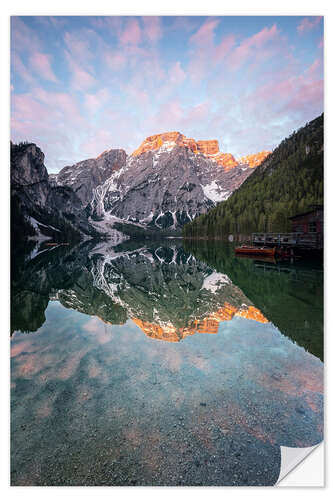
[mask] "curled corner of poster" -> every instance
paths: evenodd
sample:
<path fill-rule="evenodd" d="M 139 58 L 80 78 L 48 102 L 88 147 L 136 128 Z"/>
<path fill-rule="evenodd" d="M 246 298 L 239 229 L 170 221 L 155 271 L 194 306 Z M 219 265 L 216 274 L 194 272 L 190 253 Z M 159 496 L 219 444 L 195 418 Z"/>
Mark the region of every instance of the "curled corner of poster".
<path fill-rule="evenodd" d="M 279 477 L 276 483 L 276 486 L 286 487 L 291 486 L 295 486 L 324 487 L 324 443 L 323 441 L 311 447 L 301 448 L 294 448 L 281 446 L 281 464 Z"/>

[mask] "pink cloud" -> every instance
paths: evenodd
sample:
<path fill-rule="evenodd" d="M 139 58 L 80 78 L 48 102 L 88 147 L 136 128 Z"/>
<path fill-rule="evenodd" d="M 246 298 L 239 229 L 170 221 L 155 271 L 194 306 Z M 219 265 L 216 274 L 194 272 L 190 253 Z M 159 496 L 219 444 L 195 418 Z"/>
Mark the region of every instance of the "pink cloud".
<path fill-rule="evenodd" d="M 82 119 L 78 105 L 71 95 L 63 92 L 50 92 L 40 88 L 34 88 L 31 92 L 23 94 L 13 95 L 13 117 L 21 119 L 24 124 L 29 120 L 35 123 L 36 129 L 43 130 L 49 127 L 51 131 L 54 126 L 70 124 L 73 126 L 86 126 L 86 124 Z"/>
<path fill-rule="evenodd" d="M 250 46 L 254 46 L 257 48 L 261 48 L 264 44 L 278 36 L 279 32 L 276 26 L 276 24 L 275 24 L 269 29 L 266 27 L 258 33 L 247 39 Z"/>
<path fill-rule="evenodd" d="M 276 75 L 276 79 L 258 87 L 257 89 L 245 98 L 244 104 L 247 114 L 255 114 L 257 119 L 268 120 L 273 115 L 276 119 L 289 116 L 291 113 L 304 121 L 320 113 L 323 106 L 323 83 L 322 60 L 318 57 L 309 67 L 304 70 L 302 74 L 296 73 L 291 73 L 289 75 Z"/>
<path fill-rule="evenodd" d="M 92 114 L 99 110 L 108 100 L 110 96 L 108 89 L 105 88 L 100 90 L 94 94 L 86 94 L 85 97 L 85 104 L 89 111 Z"/>
<path fill-rule="evenodd" d="M 182 16 L 177 16 L 172 19 L 172 20 L 166 29 L 170 32 L 181 30 L 183 32 L 188 33 L 192 31 L 199 23 L 198 19 L 194 16 L 190 17 Z"/>
<path fill-rule="evenodd" d="M 104 52 L 103 57 L 107 65 L 113 70 L 120 70 L 124 68 L 127 62 L 127 60 L 126 56 L 123 51 L 119 51 L 111 49 L 108 49 Z"/>
<path fill-rule="evenodd" d="M 144 79 L 140 81 L 137 79 L 131 82 L 131 86 L 138 87 L 138 85 L 143 89 L 150 89 L 149 93 L 155 96 L 156 99 L 160 101 L 170 97 L 170 95 L 176 96 L 178 91 L 182 86 L 187 76 L 181 65 L 180 61 L 177 61 L 168 68 L 167 74 L 161 71 L 157 71 L 157 77 L 152 80 L 150 76 L 148 80 L 151 80 L 154 86 L 149 87 Z M 156 80 L 161 82 L 156 85 Z M 156 69 L 159 66 L 155 66 Z"/>
<path fill-rule="evenodd" d="M 150 126 L 150 130 L 158 130 L 158 132 L 152 132 L 155 133 L 176 130 L 181 127 L 181 121 L 184 115 L 184 111 L 181 104 L 179 99 L 171 99 L 164 102 L 159 108 L 159 109 L 155 115 L 151 117 Z"/>
<path fill-rule="evenodd" d="M 64 36 L 64 40 L 68 50 L 74 58 L 82 62 L 85 62 L 93 58 L 93 54 L 90 48 L 89 44 L 89 40 L 85 37 L 83 32 L 81 33 L 72 33 L 66 32 Z"/>
<path fill-rule="evenodd" d="M 143 90 L 148 91 L 152 90 L 156 87 L 157 83 L 163 80 L 166 76 L 165 66 L 161 60 L 159 51 L 155 47 L 144 48 L 136 46 L 127 46 L 123 52 L 124 52 L 127 59 L 128 68 L 130 72 L 129 81 L 134 85 L 138 85 L 142 86 Z"/>
<path fill-rule="evenodd" d="M 41 50 L 41 45 L 38 37 L 35 32 L 24 23 L 19 17 L 13 16 L 11 19 L 11 38 L 14 51 L 31 52 L 37 52 Z"/>
<path fill-rule="evenodd" d="M 50 99 L 52 99 L 52 106 L 57 109 L 62 113 L 64 118 L 68 119 L 68 117 L 71 117 L 71 122 L 76 121 L 83 125 L 80 112 L 79 106 L 76 102 L 72 95 L 67 93 L 61 92 L 48 92 L 42 89 L 37 89 L 38 95 L 38 99 L 46 105 L 50 105 Z"/>
<path fill-rule="evenodd" d="M 270 28 L 266 27 L 262 30 L 254 35 L 244 40 L 231 54 L 229 60 L 230 68 L 233 70 L 237 70 L 247 61 L 255 55 L 260 54 L 259 50 L 262 51 L 264 46 L 268 43 L 274 41 L 278 39 L 279 32 L 275 24 Z"/>
<path fill-rule="evenodd" d="M 125 114 L 122 108 L 118 110 L 113 106 L 106 107 L 100 118 L 97 130 L 94 127 L 91 131 L 91 135 L 94 136 L 96 131 L 103 130 L 111 133 L 105 146 L 97 149 L 97 154 L 99 154 L 106 149 L 115 148 L 125 149 L 127 152 L 131 152 L 136 149 L 143 139 L 143 133 L 141 129 L 142 123 L 146 123 L 147 115 L 141 112 L 139 116 L 132 111 L 132 106 L 130 105 Z"/>
<path fill-rule="evenodd" d="M 71 71 L 72 75 L 72 85 L 75 89 L 82 90 L 86 90 L 92 87 L 97 84 L 96 80 L 91 74 L 78 64 L 69 52 L 65 49 L 65 55 Z"/>
<path fill-rule="evenodd" d="M 110 148 L 114 142 L 114 138 L 112 133 L 108 130 L 103 129 L 99 129 L 94 131 L 80 144 L 80 150 L 85 156 L 90 157 L 96 157 L 102 152 Z"/>
<path fill-rule="evenodd" d="M 291 95 L 288 104 L 288 110 L 298 111 L 303 113 L 307 111 L 308 109 L 312 110 L 319 106 L 321 106 L 323 102 L 323 81 L 321 80 L 310 82 L 302 82 L 299 86 L 298 90 Z"/>
<path fill-rule="evenodd" d="M 212 19 L 205 22 L 190 38 L 190 43 L 192 43 L 200 46 L 209 44 L 213 42 L 215 28 L 216 28 L 220 21 Z"/>
<path fill-rule="evenodd" d="M 18 81 L 18 89 L 27 88 L 26 93 L 13 96 L 12 130 L 14 140 L 32 140 L 40 145 L 46 154 L 46 166 L 52 156 L 52 168 L 95 156 L 112 147 L 122 147 L 131 153 L 146 136 L 169 130 L 177 130 L 196 139 L 219 138 L 221 149 L 236 154 L 272 148 L 290 131 L 321 112 L 323 91 L 322 86 L 323 61 L 317 46 L 320 38 L 318 33 L 314 42 L 318 57 L 305 69 L 302 57 L 296 61 L 297 49 L 293 50 L 275 25 L 266 27 L 246 39 L 237 37 L 234 33 L 220 35 L 217 19 L 186 18 L 178 17 L 168 23 L 163 23 L 163 33 L 159 17 L 132 18 L 124 17 L 93 18 L 89 21 L 96 29 L 65 30 L 65 60 L 73 78 L 68 88 L 66 79 L 58 84 L 65 92 L 48 92 L 40 88 L 43 84 L 37 81 L 37 75 L 52 81 L 51 59 L 36 58 L 38 54 L 48 56 L 36 37 L 29 53 L 13 54 L 13 67 L 26 85 Z M 189 45 L 184 47 L 181 59 L 164 60 L 158 43 L 164 33 L 171 37 L 176 25 L 185 32 Z M 34 35 L 24 28 L 17 38 L 17 46 L 21 47 Z M 241 78 L 235 78 L 234 70 L 241 70 Z M 64 53 L 60 52 L 60 63 Z"/>
<path fill-rule="evenodd" d="M 52 92 L 36 87 L 26 94 L 12 95 L 11 130 L 11 137 L 14 142 L 25 140 L 35 142 L 45 152 L 45 164 L 50 172 L 57 171 L 64 166 L 72 164 L 88 157 L 96 157 L 104 150 L 112 148 L 127 148 L 129 137 L 135 137 L 141 122 L 133 118 L 130 111 L 114 111 L 110 99 L 112 95 L 108 89 L 103 89 L 95 93 L 86 94 L 83 108 L 79 97 L 74 93 Z M 95 106 L 99 106 L 100 114 L 98 118 L 98 123 L 83 114 L 85 109 L 93 110 Z M 143 140 L 140 133 L 140 138 L 137 142 Z"/>
<path fill-rule="evenodd" d="M 235 36 L 232 34 L 225 36 L 221 41 L 220 44 L 217 45 L 214 52 L 214 61 L 219 61 L 225 57 L 228 54 L 235 44 Z"/>
<path fill-rule="evenodd" d="M 314 61 L 309 67 L 306 71 L 307 76 L 311 79 L 317 78 L 322 79 L 323 77 L 323 60 L 322 56 L 314 60 Z"/>
<path fill-rule="evenodd" d="M 94 67 L 97 57 L 100 57 L 103 63 L 114 72 L 123 69 L 126 65 L 128 61 L 128 51 L 136 49 L 132 46 L 117 48 L 111 47 L 105 40 L 102 35 L 91 29 L 84 28 L 76 32 L 66 32 L 64 36 L 65 45 L 66 45 L 67 58 L 76 63 L 79 67 L 92 76 L 94 73 Z M 108 18 L 92 18 L 91 23 L 95 28 L 111 30 L 115 32 L 119 38 L 122 32 L 122 18 L 106 17 Z"/>
<path fill-rule="evenodd" d="M 316 16 L 318 17 L 309 17 L 303 18 L 299 25 L 297 26 L 297 30 L 299 34 L 303 34 L 310 31 L 316 27 L 320 22 L 322 18 L 321 16 Z"/>
<path fill-rule="evenodd" d="M 253 109 L 260 106 L 260 102 L 262 107 L 269 109 L 268 105 L 273 95 L 275 101 L 280 105 L 293 94 L 297 85 L 297 79 L 294 77 L 289 77 L 291 78 L 273 82 L 262 86 L 256 89 L 254 93 L 250 95 L 249 100 Z"/>
<path fill-rule="evenodd" d="M 57 82 L 57 79 L 52 69 L 51 64 L 51 58 L 48 54 L 37 52 L 31 55 L 29 60 L 32 67 L 43 79 L 55 82 Z"/>
<path fill-rule="evenodd" d="M 49 16 L 48 19 L 50 23 L 55 27 L 53 28 L 58 28 L 62 29 L 66 24 L 67 23 L 67 19 L 65 17 L 59 16 Z"/>
<path fill-rule="evenodd" d="M 34 16 L 36 21 L 37 21 L 48 29 L 53 29 L 60 30 L 64 28 L 68 21 L 65 17 L 59 16 Z"/>
<path fill-rule="evenodd" d="M 33 84 L 35 83 L 35 79 L 31 74 L 31 73 L 23 62 L 20 56 L 16 53 L 12 56 L 12 65 L 14 70 L 20 77 L 24 81 L 29 84 Z"/>
<path fill-rule="evenodd" d="M 186 128 L 191 127 L 192 124 L 198 122 L 196 121 L 201 121 L 205 120 L 209 117 L 210 111 L 211 106 L 210 106 L 209 102 L 203 102 L 191 107 L 188 109 L 184 118 L 184 125 Z"/>
<path fill-rule="evenodd" d="M 176 130 L 192 138 L 191 132 L 195 131 L 197 133 L 193 137 L 197 139 L 203 136 L 202 130 L 199 130 L 201 126 L 205 129 L 211 112 L 211 107 L 209 102 L 207 101 L 191 106 L 185 106 L 180 98 L 171 98 L 162 103 L 156 113 L 148 118 L 145 122 L 145 126 L 143 132 L 143 136 L 148 136 L 157 133 Z M 203 134 L 207 136 L 207 129 Z"/>
<path fill-rule="evenodd" d="M 170 79 L 169 83 L 174 86 L 175 85 L 181 85 L 184 81 L 186 77 L 186 73 L 183 70 L 180 62 L 178 60 L 169 70 L 169 79 Z"/>
<path fill-rule="evenodd" d="M 196 49 L 193 49 L 188 67 L 188 72 L 193 82 L 200 82 L 204 76 L 215 70 L 217 65 L 227 58 L 229 68 L 236 70 L 240 68 L 255 52 L 264 51 L 264 45 L 278 38 L 279 32 L 275 24 L 271 28 L 266 27 L 262 30 L 254 35 L 246 39 L 236 46 L 236 37 L 232 33 L 225 36 L 216 44 L 214 43 L 215 31 L 220 21 L 217 19 L 210 19 L 203 24 L 190 38 L 190 44 L 194 45 Z"/>
<path fill-rule="evenodd" d="M 144 90 L 130 84 L 130 85 L 127 86 L 126 90 L 128 94 L 129 97 L 133 100 L 135 105 L 138 106 L 144 107 L 148 105 L 150 100 L 148 93 Z"/>
<path fill-rule="evenodd" d="M 94 63 L 96 62 L 96 58 L 107 50 L 108 46 L 95 30 L 83 28 L 78 31 L 72 32 L 65 32 L 64 37 L 64 41 L 66 48 L 66 53 L 69 54 L 71 60 L 82 70 L 91 75 L 94 73 Z M 66 59 L 69 59 L 68 54 Z"/>
<path fill-rule="evenodd" d="M 14 141 L 28 140 L 34 142 L 41 147 L 46 156 L 46 167 L 51 159 L 51 168 L 60 167 L 70 163 L 75 157 L 75 153 L 73 145 L 82 142 L 82 135 L 86 134 L 91 125 L 81 114 L 78 103 L 72 95 L 62 92 L 51 92 L 37 87 L 28 92 L 23 94 L 13 95 L 11 102 L 12 107 L 11 118 L 11 134 Z M 82 159 L 82 155 L 78 154 L 77 161 Z"/>
<path fill-rule="evenodd" d="M 125 28 L 122 32 L 119 37 L 120 41 L 123 45 L 137 45 L 141 40 L 141 30 L 138 21 L 135 19 L 130 19 L 127 23 Z"/>
<path fill-rule="evenodd" d="M 159 17 L 149 16 L 142 18 L 143 24 L 144 24 L 143 33 L 145 37 L 146 38 L 151 42 L 153 43 L 158 41 L 162 36 L 162 30 L 161 21 Z"/>
<path fill-rule="evenodd" d="M 217 65 L 221 63 L 230 52 L 235 44 L 235 37 L 232 33 L 226 36 L 216 45 L 214 43 L 214 31 L 219 21 L 212 20 L 205 23 L 191 38 L 195 47 L 192 51 L 190 61 L 187 69 L 190 77 L 193 82 L 201 82 L 203 78 L 216 69 Z"/>

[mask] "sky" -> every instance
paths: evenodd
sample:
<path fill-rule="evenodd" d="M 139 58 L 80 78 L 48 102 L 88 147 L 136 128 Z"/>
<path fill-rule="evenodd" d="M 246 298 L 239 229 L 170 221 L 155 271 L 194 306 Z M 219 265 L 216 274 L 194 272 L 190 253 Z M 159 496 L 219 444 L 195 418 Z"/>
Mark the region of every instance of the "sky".
<path fill-rule="evenodd" d="M 178 131 L 197 140 L 218 139 L 221 151 L 231 153 L 236 157 L 275 148 L 286 136 L 323 112 L 323 18 L 294 16 L 198 17 L 90 17 L 11 17 L 11 138 L 13 142 L 27 141 L 35 142 L 45 154 L 45 163 L 50 173 L 87 158 L 94 158 L 107 149 L 122 148 L 130 155 L 147 136 L 169 131 Z"/>

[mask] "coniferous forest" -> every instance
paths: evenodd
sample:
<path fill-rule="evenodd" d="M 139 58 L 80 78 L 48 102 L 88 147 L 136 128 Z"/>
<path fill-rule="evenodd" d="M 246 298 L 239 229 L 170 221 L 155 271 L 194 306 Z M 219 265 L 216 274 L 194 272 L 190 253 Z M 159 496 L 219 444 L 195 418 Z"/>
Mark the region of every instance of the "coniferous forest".
<path fill-rule="evenodd" d="M 282 141 L 279 145 L 229 199 L 219 204 L 207 213 L 198 217 L 192 222 L 183 228 L 183 236 L 195 238 L 220 238 L 230 233 L 249 234 L 256 231 L 265 232 L 289 232 L 291 228 L 289 217 L 305 211 L 315 204 L 323 204 L 323 124 L 324 118 L 322 114 Z"/>

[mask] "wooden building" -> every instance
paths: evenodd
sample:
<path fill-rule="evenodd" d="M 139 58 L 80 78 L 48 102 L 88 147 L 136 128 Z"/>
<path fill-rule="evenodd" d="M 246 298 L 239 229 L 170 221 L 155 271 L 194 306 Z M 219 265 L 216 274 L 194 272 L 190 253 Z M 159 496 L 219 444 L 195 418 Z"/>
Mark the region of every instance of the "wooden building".
<path fill-rule="evenodd" d="M 292 224 L 292 232 L 297 233 L 301 233 L 305 234 L 312 233 L 323 234 L 323 205 L 315 205 L 312 209 L 304 213 L 295 215 L 289 218 Z"/>
<path fill-rule="evenodd" d="M 252 233 L 252 243 L 256 246 L 258 245 L 263 246 L 304 250 L 317 250 L 322 251 L 323 247 L 323 205 L 314 205 L 310 211 L 295 215 L 289 218 L 292 224 L 292 232 L 288 233 Z"/>

